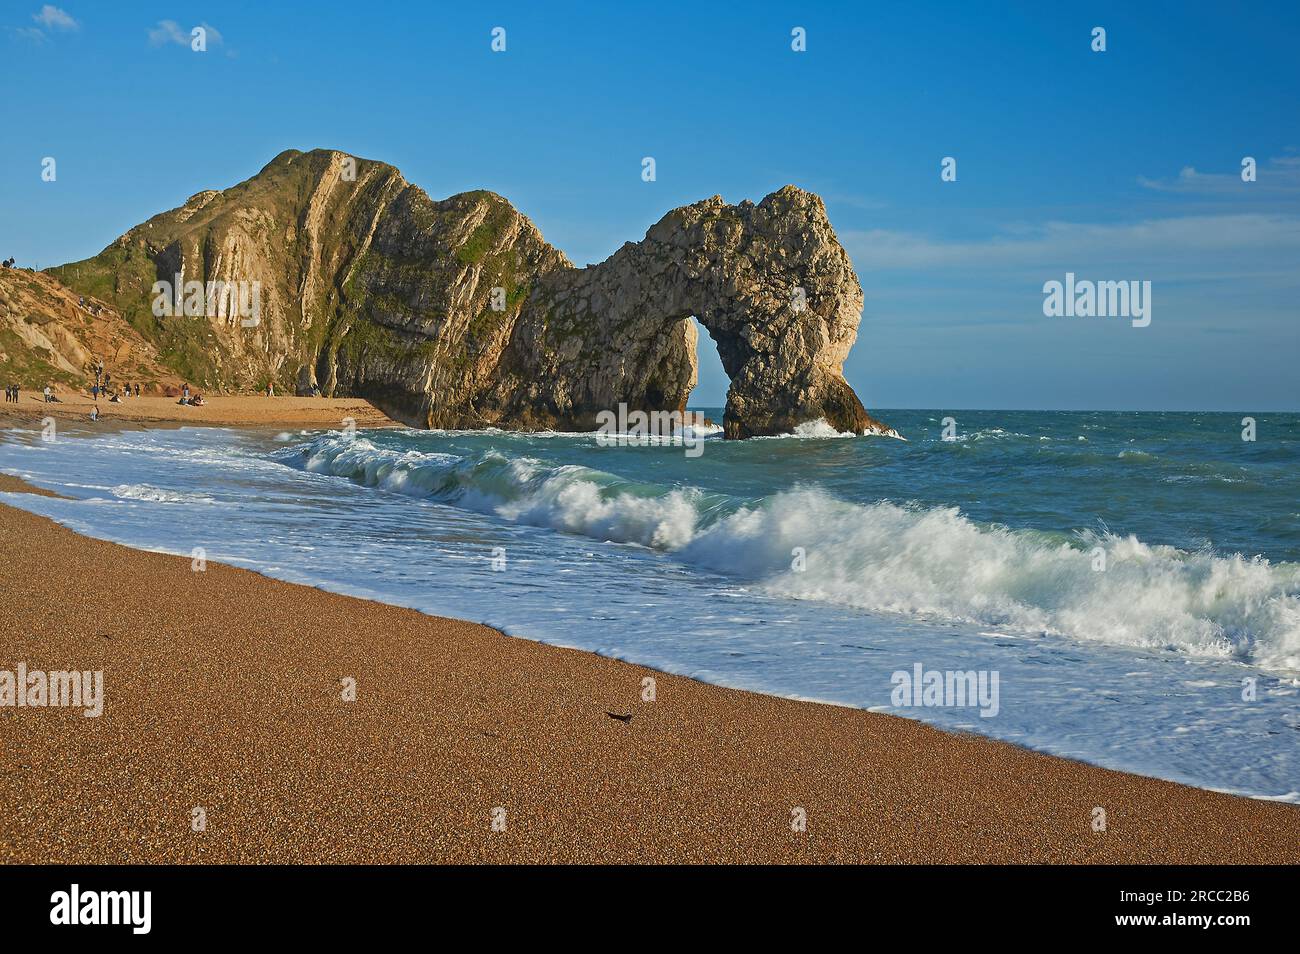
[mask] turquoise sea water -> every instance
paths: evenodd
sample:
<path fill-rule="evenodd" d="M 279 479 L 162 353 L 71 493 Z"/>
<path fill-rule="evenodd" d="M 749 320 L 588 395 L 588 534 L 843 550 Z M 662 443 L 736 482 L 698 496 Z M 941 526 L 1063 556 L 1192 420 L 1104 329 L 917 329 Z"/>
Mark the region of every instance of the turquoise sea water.
<path fill-rule="evenodd" d="M 882 411 L 876 414 L 909 438 L 793 437 L 727 442 L 710 436 L 695 457 L 680 445 L 607 447 L 593 435 L 394 431 L 286 433 L 196 429 L 139 431 L 43 443 L 33 434 L 12 433 L 0 448 L 0 468 L 78 498 L 74 502 L 7 494 L 3 499 L 107 539 L 250 566 L 271 575 L 496 625 L 513 635 L 585 648 L 731 686 L 889 711 L 1115 767 L 1258 796 L 1300 801 L 1300 416 L 1255 414 L 1255 441 L 1242 441 L 1242 414 Z M 1000 698 L 994 715 L 961 706 L 906 706 L 892 693 L 894 672 L 925 670 L 997 672 Z"/>

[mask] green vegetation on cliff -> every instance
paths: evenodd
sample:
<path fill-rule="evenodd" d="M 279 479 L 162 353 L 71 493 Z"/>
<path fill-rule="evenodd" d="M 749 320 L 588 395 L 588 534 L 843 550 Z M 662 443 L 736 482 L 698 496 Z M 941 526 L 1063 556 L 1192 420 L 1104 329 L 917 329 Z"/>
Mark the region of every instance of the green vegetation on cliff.
<path fill-rule="evenodd" d="M 505 198 L 480 190 L 433 201 L 390 166 L 326 150 L 282 152 L 255 176 L 223 191 L 203 191 L 127 233 L 93 259 L 52 270 L 72 287 L 113 304 L 170 366 L 207 390 L 308 387 L 316 379 L 329 394 L 368 397 L 391 415 L 415 424 L 464 422 L 584 427 L 615 399 L 639 406 L 677 408 L 694 380 L 694 340 L 681 330 L 692 313 L 710 330 L 732 379 L 726 424 L 728 436 L 774 433 L 822 416 L 841 430 L 860 430 L 872 423 L 839 373 L 860 321 L 862 290 L 816 196 L 789 186 L 755 204 L 729 206 L 719 196 L 668 212 L 639 243 L 628 243 L 601 264 L 577 270 Z M 260 290 L 260 320 L 246 323 L 228 312 L 161 319 L 152 313 L 152 283 L 181 273 L 187 283 L 255 284 Z M 793 318 L 789 305 L 791 287 L 806 287 L 816 306 Z"/>

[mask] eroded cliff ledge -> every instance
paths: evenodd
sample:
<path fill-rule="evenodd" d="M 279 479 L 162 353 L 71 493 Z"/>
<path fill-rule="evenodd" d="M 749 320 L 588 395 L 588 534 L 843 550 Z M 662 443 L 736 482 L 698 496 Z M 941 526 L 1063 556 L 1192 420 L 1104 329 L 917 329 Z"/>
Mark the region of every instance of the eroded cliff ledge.
<path fill-rule="evenodd" d="M 855 337 L 863 301 L 861 287 L 816 195 L 788 186 L 757 203 L 726 204 L 719 196 L 671 211 L 637 243 L 628 243 L 603 263 L 578 270 L 502 197 L 475 191 L 434 202 L 390 166 L 330 151 L 284 152 L 252 179 L 223 191 L 205 191 L 123 235 L 95 258 L 50 270 L 67 284 L 112 301 L 182 374 L 208 389 L 288 388 L 367 398 L 392 415 L 415 426 L 593 430 L 597 413 L 626 403 L 631 410 L 682 410 L 697 377 L 693 315 L 712 335 L 731 381 L 724 420 L 727 437 L 785 433 L 801 423 L 822 418 L 841 431 L 883 432 L 842 377 L 842 365 Z M 156 317 L 151 306 L 155 281 L 259 283 L 260 314 L 252 327 L 218 300 L 199 317 Z"/>

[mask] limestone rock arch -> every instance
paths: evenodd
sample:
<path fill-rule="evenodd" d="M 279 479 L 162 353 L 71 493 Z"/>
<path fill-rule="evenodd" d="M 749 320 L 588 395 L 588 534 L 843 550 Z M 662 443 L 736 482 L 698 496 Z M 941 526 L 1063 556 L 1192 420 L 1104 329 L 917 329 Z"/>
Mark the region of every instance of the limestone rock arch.
<path fill-rule="evenodd" d="M 682 410 L 697 378 L 695 331 L 688 318 L 694 316 L 711 334 L 730 382 L 724 418 L 726 437 L 739 438 L 788 432 L 799 424 L 823 418 L 838 430 L 859 433 L 889 430 L 870 416 L 843 377 L 843 363 L 855 339 L 863 302 L 862 288 L 817 196 L 789 185 L 758 203 L 728 205 L 718 196 L 668 213 L 639 243 L 627 243 L 605 262 L 582 269 L 561 269 L 544 276 L 524 307 L 518 361 L 524 366 L 521 392 L 499 394 L 505 404 L 547 402 L 557 419 L 580 430 L 593 424 L 596 413 L 625 402 L 634 410 Z"/>

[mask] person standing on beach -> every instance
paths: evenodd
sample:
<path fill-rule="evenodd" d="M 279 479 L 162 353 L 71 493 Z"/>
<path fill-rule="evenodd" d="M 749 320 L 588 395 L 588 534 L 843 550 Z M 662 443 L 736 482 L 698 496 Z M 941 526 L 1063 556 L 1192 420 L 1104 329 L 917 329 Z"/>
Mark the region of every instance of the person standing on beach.
<path fill-rule="evenodd" d="M 90 420 L 93 422 L 97 422 L 99 418 L 99 409 L 97 404 L 95 404 L 90 414 Z"/>
<path fill-rule="evenodd" d="M 190 389 L 188 383 L 184 383 L 182 390 L 182 397 L 186 403 L 188 402 L 190 395 Z"/>
<path fill-rule="evenodd" d="M 44 403 L 50 403 L 52 398 L 52 390 L 50 386 L 46 385 L 43 392 L 44 398 Z"/>
<path fill-rule="evenodd" d="M 267 398 L 274 397 L 274 388 L 272 382 L 268 382 L 268 385 L 266 391 Z"/>

